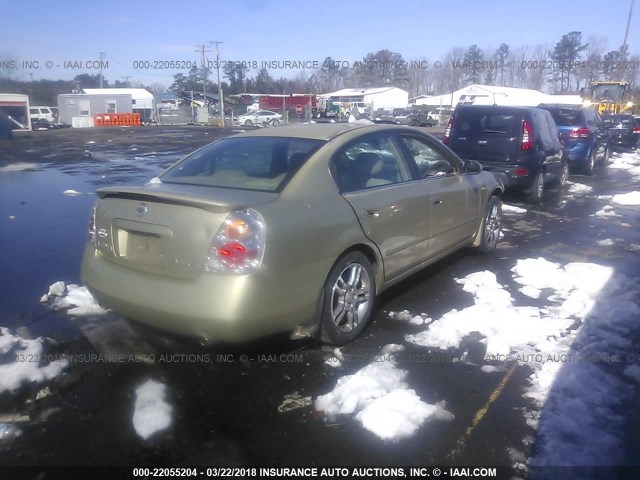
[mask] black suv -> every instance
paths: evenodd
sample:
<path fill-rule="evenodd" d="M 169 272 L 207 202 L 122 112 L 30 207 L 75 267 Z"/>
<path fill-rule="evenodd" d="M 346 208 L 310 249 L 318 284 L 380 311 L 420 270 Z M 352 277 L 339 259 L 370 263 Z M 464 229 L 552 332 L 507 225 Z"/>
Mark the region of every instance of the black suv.
<path fill-rule="evenodd" d="M 556 124 L 564 149 L 564 153 L 566 160 L 571 167 L 575 167 L 588 175 L 593 174 L 596 165 L 599 161 L 605 166 L 609 155 L 609 134 L 602 119 L 593 107 L 584 107 L 580 105 L 565 105 L 541 104 L 537 106 L 550 112 Z"/>
<path fill-rule="evenodd" d="M 553 182 L 562 185 L 566 182 L 569 172 L 568 166 L 563 156 L 563 150 L 554 121 L 549 112 L 540 108 L 528 107 L 463 105 L 456 108 L 446 128 L 443 142 L 463 159 L 470 159 L 479 161 L 485 169 L 491 171 L 502 180 L 506 188 L 526 192 L 529 201 L 536 203 L 541 202 L 546 185 Z"/>

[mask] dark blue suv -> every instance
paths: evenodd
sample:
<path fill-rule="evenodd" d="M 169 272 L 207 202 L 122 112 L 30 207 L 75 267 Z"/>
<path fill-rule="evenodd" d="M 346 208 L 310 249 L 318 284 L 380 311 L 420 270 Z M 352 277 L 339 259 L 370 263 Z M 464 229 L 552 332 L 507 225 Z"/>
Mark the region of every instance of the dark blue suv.
<path fill-rule="evenodd" d="M 593 174 L 597 162 L 607 163 L 609 155 L 609 134 L 602 119 L 594 108 L 577 105 L 564 105 L 542 104 L 537 106 L 550 112 L 557 126 L 563 146 L 564 155 L 567 163 L 572 169 L 577 169 L 588 175 Z"/>

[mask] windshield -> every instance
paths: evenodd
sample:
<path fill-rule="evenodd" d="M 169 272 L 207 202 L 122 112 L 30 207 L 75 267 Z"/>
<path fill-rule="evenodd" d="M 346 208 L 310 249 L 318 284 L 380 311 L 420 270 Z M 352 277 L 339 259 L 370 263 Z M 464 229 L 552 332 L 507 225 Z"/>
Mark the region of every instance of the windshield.
<path fill-rule="evenodd" d="M 461 114 L 459 118 L 456 122 L 456 129 L 459 134 L 474 135 L 491 134 L 500 135 L 507 135 L 510 137 L 516 136 L 520 133 L 521 123 L 520 118 L 512 114 L 488 113 L 477 111 L 468 111 Z"/>
<path fill-rule="evenodd" d="M 592 97 L 593 101 L 598 102 L 606 101 L 619 103 L 623 101 L 624 86 L 618 85 L 594 85 L 592 88 Z"/>
<path fill-rule="evenodd" d="M 622 125 L 626 127 L 631 126 L 634 122 L 634 118 L 630 115 L 605 115 L 602 117 L 606 126 L 613 126 Z"/>
<path fill-rule="evenodd" d="M 574 109 L 548 108 L 547 110 L 550 112 L 557 126 L 561 127 L 564 126 L 581 126 L 585 125 L 584 113 L 580 110 Z"/>
<path fill-rule="evenodd" d="M 206 146 L 187 157 L 161 176 L 161 182 L 268 191 L 279 191 L 286 182 L 309 157 L 316 150 L 325 142 L 311 139 L 276 137 L 245 137 L 243 138 L 228 138 Z"/>

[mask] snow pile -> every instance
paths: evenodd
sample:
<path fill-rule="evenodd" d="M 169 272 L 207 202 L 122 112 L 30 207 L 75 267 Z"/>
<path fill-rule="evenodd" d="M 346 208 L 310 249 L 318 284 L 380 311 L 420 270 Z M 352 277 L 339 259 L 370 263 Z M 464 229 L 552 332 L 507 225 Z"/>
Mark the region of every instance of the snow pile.
<path fill-rule="evenodd" d="M 577 194 L 586 193 L 591 193 L 593 189 L 591 186 L 579 183 L 570 182 L 566 182 L 569 186 L 569 192 L 572 193 L 579 193 Z"/>
<path fill-rule="evenodd" d="M 615 244 L 614 240 L 610 239 L 602 239 L 604 240 L 600 240 L 596 241 L 597 245 L 602 246 L 611 246 L 615 245 Z"/>
<path fill-rule="evenodd" d="M 625 153 L 612 157 L 608 166 L 608 168 L 626 170 L 630 175 L 634 181 L 640 181 L 640 152 L 631 153 Z"/>
<path fill-rule="evenodd" d="M 133 425 L 138 435 L 146 440 L 155 433 L 163 430 L 169 427 L 172 422 L 172 406 L 165 401 L 167 388 L 164 384 L 149 380 L 136 389 L 136 395 L 135 408 L 133 416 Z"/>
<path fill-rule="evenodd" d="M 559 364 L 551 387 L 547 393 L 538 430 L 539 444 L 536 455 L 532 460 L 531 465 L 598 465 L 609 466 L 618 465 L 622 462 L 625 443 L 623 435 L 626 428 L 625 412 L 633 408 L 634 390 L 632 381 L 639 378 L 640 369 L 632 340 L 640 329 L 640 280 L 618 275 L 610 279 L 603 289 L 597 303 L 577 332 L 571 350 L 579 359 Z"/>
<path fill-rule="evenodd" d="M 502 205 L 502 210 L 504 213 L 508 213 L 521 214 L 525 213 L 528 211 L 526 209 L 511 205 L 505 204 Z"/>
<path fill-rule="evenodd" d="M 605 205 L 602 209 L 598 210 L 594 215 L 596 217 L 604 218 L 617 217 L 622 217 L 614 211 L 613 206 L 609 205 Z"/>
<path fill-rule="evenodd" d="M 405 380 L 408 372 L 398 368 L 393 360 L 383 362 L 373 362 L 353 374 L 339 378 L 334 390 L 317 398 L 314 405 L 316 410 L 328 416 L 355 414 L 355 419 L 361 423 L 363 427 L 385 440 L 397 440 L 411 436 L 429 419 L 450 420 L 455 417 L 447 411 L 445 402 L 440 402 L 434 405 L 423 402 L 413 389 L 408 389 Z M 399 344 L 383 347 L 382 352 L 390 353 L 402 348 Z"/>
<path fill-rule="evenodd" d="M 391 311 L 388 313 L 388 317 L 397 321 L 403 322 L 407 322 L 413 325 L 422 325 L 431 321 L 431 319 L 427 315 L 423 313 L 419 315 L 414 316 L 409 313 L 408 310 L 404 310 L 400 312 L 395 312 Z"/>
<path fill-rule="evenodd" d="M 621 205 L 635 206 L 640 205 L 640 191 L 634 191 L 623 194 L 614 195 L 611 201 L 614 203 Z"/>
<path fill-rule="evenodd" d="M 48 293 L 41 298 L 41 303 L 47 303 L 54 297 L 50 305 L 52 309 L 57 310 L 68 309 L 67 314 L 74 316 L 101 315 L 108 311 L 100 307 L 86 287 L 81 287 L 74 284 L 65 285 L 63 281 L 59 281 L 50 286 Z"/>
<path fill-rule="evenodd" d="M 625 416 L 633 398 L 633 382 L 640 381 L 640 367 L 634 357 L 634 339 L 640 329 L 640 279 L 632 279 L 617 275 L 608 267 L 590 263 L 570 263 L 563 266 L 541 258 L 520 259 L 512 269 L 515 283 L 521 285 L 520 290 L 547 299 L 545 307 L 519 306 L 506 289 L 500 285 L 492 271 L 476 272 L 456 281 L 474 296 L 474 305 L 461 310 L 450 311 L 432 323 L 420 333 L 406 336 L 407 341 L 426 347 L 443 348 L 459 348 L 464 337 L 476 331 L 485 337 L 487 360 L 516 361 L 531 368 L 530 384 L 525 393 L 536 405 L 536 411 L 526 411 L 527 423 L 538 430 L 538 447 L 530 465 L 615 465 L 620 462 L 624 446 Z M 486 365 L 480 368 L 487 373 L 504 370 L 504 366 Z"/>
<path fill-rule="evenodd" d="M 405 336 L 406 340 L 417 345 L 446 349 L 459 347 L 463 338 L 474 332 L 478 332 L 485 337 L 486 351 L 487 356 L 504 356 L 512 354 L 528 355 L 536 352 L 536 346 L 546 345 L 548 337 L 560 334 L 575 321 L 568 318 L 560 318 L 544 314 L 538 307 L 514 306 L 514 300 L 506 289 L 498 283 L 494 272 L 484 271 L 471 274 L 455 281 L 463 285 L 462 289 L 474 295 L 474 305 L 461 310 L 453 310 L 445 314 L 420 333 Z M 543 282 L 531 282 L 529 294 L 534 295 L 534 290 L 544 288 Z"/>
<path fill-rule="evenodd" d="M 57 360 L 41 367 L 40 360 L 43 356 L 43 337 L 31 340 L 12 335 L 6 327 L 0 327 L 0 358 L 5 359 L 6 363 L 0 364 L 0 392 L 7 391 L 15 392 L 23 383 L 35 383 L 48 380 L 60 374 L 68 364 L 68 360 Z M 7 354 L 11 353 L 11 359 Z"/>

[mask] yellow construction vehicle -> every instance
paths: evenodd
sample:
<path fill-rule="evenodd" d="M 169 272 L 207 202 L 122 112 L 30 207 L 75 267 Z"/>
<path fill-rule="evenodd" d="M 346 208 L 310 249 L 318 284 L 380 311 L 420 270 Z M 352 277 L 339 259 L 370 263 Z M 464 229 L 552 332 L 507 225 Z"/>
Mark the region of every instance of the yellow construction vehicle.
<path fill-rule="evenodd" d="M 617 114 L 624 113 L 631 110 L 634 105 L 628 98 L 630 90 L 629 82 L 625 81 L 595 81 L 590 83 L 590 88 L 581 90 L 584 106 L 592 106 L 601 114 Z"/>

